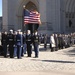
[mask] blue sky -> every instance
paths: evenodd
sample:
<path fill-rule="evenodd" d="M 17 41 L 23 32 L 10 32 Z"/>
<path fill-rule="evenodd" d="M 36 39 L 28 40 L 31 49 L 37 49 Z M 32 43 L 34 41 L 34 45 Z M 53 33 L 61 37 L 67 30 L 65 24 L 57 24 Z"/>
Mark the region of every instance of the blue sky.
<path fill-rule="evenodd" d="M 2 0 L 0 0 L 0 16 L 2 16 Z"/>

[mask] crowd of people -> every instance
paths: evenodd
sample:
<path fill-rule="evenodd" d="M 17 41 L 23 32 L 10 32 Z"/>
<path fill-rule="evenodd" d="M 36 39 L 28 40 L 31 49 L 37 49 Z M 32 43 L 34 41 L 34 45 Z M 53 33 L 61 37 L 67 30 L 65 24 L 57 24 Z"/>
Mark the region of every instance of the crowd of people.
<path fill-rule="evenodd" d="M 39 56 L 39 45 L 43 43 L 44 44 L 44 48 L 46 51 L 48 47 L 47 44 L 49 44 L 49 49 L 50 47 L 51 52 L 58 51 L 60 49 L 66 48 L 72 46 L 74 43 L 75 45 L 75 33 L 67 34 L 50 34 L 52 35 L 44 34 L 38 34 L 38 31 L 34 31 L 34 33 L 30 33 L 32 32 L 29 30 L 25 31 L 27 32 L 22 33 L 21 30 L 18 30 L 14 32 L 13 30 L 10 30 L 9 33 L 7 32 L 6 31 L 1 33 L 1 42 L 3 55 L 6 59 L 9 55 L 10 58 L 18 57 L 16 58 L 20 59 L 25 55 L 23 54 L 27 54 L 27 57 L 31 57 L 32 55 L 32 45 L 34 48 L 33 49 L 35 53 L 35 58 L 38 58 Z"/>
<path fill-rule="evenodd" d="M 75 33 L 70 33 L 72 34 L 50 34 L 52 35 L 43 34 L 39 35 L 41 36 L 41 43 L 44 43 L 44 48 L 47 49 L 47 45 L 49 42 L 49 47 L 51 50 L 51 52 L 56 51 L 60 49 L 67 48 L 75 44 Z"/>

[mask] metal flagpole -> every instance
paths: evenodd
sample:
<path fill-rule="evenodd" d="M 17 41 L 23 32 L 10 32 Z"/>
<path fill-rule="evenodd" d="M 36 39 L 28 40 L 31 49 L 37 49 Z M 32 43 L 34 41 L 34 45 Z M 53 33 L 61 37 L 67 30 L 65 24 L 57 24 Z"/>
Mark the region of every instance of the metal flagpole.
<path fill-rule="evenodd" d="M 23 33 L 24 33 L 25 29 L 24 31 L 25 27 L 24 19 L 25 11 L 25 5 L 23 5 L 23 27 L 22 25 Z"/>

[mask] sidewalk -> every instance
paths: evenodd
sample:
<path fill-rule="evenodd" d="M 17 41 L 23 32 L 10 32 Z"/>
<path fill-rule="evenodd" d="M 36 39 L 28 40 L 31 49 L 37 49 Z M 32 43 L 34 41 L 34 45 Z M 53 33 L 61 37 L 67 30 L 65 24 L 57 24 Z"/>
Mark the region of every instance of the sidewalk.
<path fill-rule="evenodd" d="M 2 74 L 3 75 L 10 75 L 12 72 L 12 75 L 17 75 L 15 74 L 22 75 L 73 75 L 73 74 L 75 75 L 75 48 L 74 46 L 72 47 L 65 49 L 53 52 L 50 52 L 50 50 L 45 51 L 43 50 L 44 51 L 41 50 L 39 54 L 39 58 L 34 58 L 34 52 L 32 53 L 32 57 L 27 58 L 26 55 L 21 59 L 13 58 L 14 59 L 9 58 L 5 58 L 1 56 L 0 57 L 0 75 Z"/>
<path fill-rule="evenodd" d="M 49 71 L 51 72 L 3 72 L 5 73 L 1 72 L 0 71 L 0 75 L 75 75 L 75 73 L 71 73 L 61 72 L 53 72 Z"/>

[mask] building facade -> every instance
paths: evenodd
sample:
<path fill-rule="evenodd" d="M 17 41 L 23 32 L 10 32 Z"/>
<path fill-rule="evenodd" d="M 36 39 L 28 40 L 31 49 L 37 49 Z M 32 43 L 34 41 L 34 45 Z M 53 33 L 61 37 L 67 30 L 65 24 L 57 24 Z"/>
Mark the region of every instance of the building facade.
<path fill-rule="evenodd" d="M 75 30 L 75 0 L 2 0 L 3 2 L 3 29 L 8 31 L 10 29 L 15 29 L 13 30 L 22 29 L 22 31 L 25 27 L 23 23 L 23 10 L 24 10 L 23 6 L 25 5 L 27 10 L 35 9 L 39 12 L 41 16 L 41 20 L 42 24 L 40 25 L 38 30 L 40 31 L 38 32 L 47 33 L 67 33 L 74 32 Z"/>
<path fill-rule="evenodd" d="M 0 31 L 2 31 L 2 17 L 0 17 Z"/>

